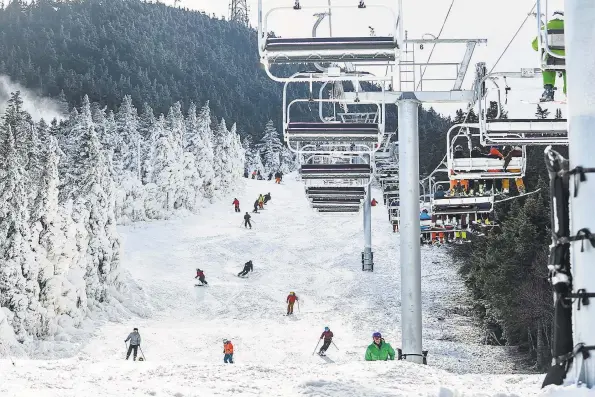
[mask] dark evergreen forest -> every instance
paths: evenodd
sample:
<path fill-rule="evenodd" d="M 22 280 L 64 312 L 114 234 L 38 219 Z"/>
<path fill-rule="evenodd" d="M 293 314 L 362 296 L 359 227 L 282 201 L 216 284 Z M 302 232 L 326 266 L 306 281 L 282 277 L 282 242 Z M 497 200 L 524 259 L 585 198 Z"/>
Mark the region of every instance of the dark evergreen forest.
<path fill-rule="evenodd" d="M 165 113 L 178 100 L 187 111 L 191 102 L 202 103 L 209 101 L 213 116 L 237 121 L 239 133 L 259 139 L 269 118 L 280 130 L 282 85 L 269 79 L 259 64 L 256 31 L 235 23 L 212 18 L 200 12 L 133 0 L 93 0 L 62 2 L 39 0 L 29 4 L 14 0 L 0 10 L 0 71 L 28 88 L 37 90 L 43 95 L 60 99 L 70 107 L 81 105 L 84 96 L 115 111 L 126 95 L 131 95 L 133 105 L 140 109 L 147 103 L 158 113 Z M 548 361 L 551 326 L 551 294 L 546 267 L 549 238 L 549 199 L 542 147 L 529 150 L 530 161 L 525 182 L 529 191 L 541 188 L 539 193 L 497 206 L 496 214 L 502 226 L 486 237 L 473 238 L 470 244 L 450 248 L 476 304 L 475 309 L 486 327 L 486 342 L 519 346 L 531 364 L 542 370 Z M 443 117 L 432 109 L 420 111 L 420 174 L 427 175 L 438 165 L 445 153 L 445 133 L 454 122 L 465 116 L 461 110 L 455 120 Z M 308 98 L 308 92 L 300 85 L 290 90 L 290 97 Z M 388 120 L 396 120 L 396 108 L 389 107 Z M 299 109 L 304 118 L 305 107 Z"/>

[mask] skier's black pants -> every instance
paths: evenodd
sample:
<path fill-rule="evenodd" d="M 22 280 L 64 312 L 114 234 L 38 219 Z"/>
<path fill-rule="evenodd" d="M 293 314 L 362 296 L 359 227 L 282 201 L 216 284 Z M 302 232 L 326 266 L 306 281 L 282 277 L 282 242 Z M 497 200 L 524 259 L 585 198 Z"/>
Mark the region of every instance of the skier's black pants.
<path fill-rule="evenodd" d="M 245 227 L 249 227 L 248 226 L 251 228 L 251 222 L 249 220 L 245 220 L 245 224 L 244 222 Z"/>
<path fill-rule="evenodd" d="M 134 350 L 133 359 L 136 360 L 137 356 L 138 349 L 139 345 L 134 345 L 130 344 L 128 349 L 126 357 L 126 359 L 127 361 L 132 351 Z"/>
<path fill-rule="evenodd" d="M 241 212 L 240 209 L 240 207 L 239 206 L 235 206 L 235 212 Z"/>
<path fill-rule="evenodd" d="M 247 274 L 248 274 L 249 270 L 250 269 L 243 269 L 239 274 L 238 272 L 238 276 L 243 276 Z"/>
<path fill-rule="evenodd" d="M 324 352 L 330 347 L 331 341 L 332 340 L 324 340 L 324 342 L 319 352 Z"/>
<path fill-rule="evenodd" d="M 209 285 L 208 284 L 205 279 L 204 276 L 202 277 L 200 277 L 199 280 L 201 283 L 205 284 Z"/>

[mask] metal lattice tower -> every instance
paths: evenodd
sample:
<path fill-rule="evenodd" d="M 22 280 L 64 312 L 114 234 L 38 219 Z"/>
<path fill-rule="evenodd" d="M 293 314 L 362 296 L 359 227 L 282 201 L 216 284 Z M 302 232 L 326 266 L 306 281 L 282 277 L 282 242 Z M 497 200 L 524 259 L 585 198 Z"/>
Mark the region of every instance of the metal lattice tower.
<path fill-rule="evenodd" d="M 235 21 L 249 27 L 249 19 L 248 14 L 249 10 L 247 4 L 247 0 L 230 0 L 230 20 Z"/>

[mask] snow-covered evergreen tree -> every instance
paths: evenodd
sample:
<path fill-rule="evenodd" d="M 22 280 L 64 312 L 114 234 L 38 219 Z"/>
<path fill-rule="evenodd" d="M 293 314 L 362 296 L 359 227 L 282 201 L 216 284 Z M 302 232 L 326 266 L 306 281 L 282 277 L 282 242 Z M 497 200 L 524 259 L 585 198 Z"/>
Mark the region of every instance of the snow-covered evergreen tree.
<path fill-rule="evenodd" d="M 11 123 L 6 120 L 3 127 L 3 134 L 6 138 L 3 143 L 2 154 L 2 165 L 6 172 L 0 198 L 0 307 L 6 307 L 10 312 L 9 319 L 19 341 L 24 341 L 28 332 L 34 331 L 36 326 L 40 324 L 41 316 L 37 299 L 39 292 L 39 285 L 37 281 L 38 265 L 29 243 L 31 234 L 30 230 L 28 208 L 28 193 L 25 185 L 27 178 L 23 164 L 25 160 L 16 148 L 15 136 Z"/>
<path fill-rule="evenodd" d="M 139 122 L 136 108 L 132 105 L 132 100 L 130 95 L 126 95 L 121 106 L 116 115 L 116 121 L 119 134 L 124 143 L 121 155 L 122 155 L 123 169 L 127 171 L 133 171 L 139 180 L 141 179 L 141 138 L 139 132 Z"/>
<path fill-rule="evenodd" d="M 281 142 L 277 131 L 272 120 L 269 120 L 266 125 L 264 134 L 258 146 L 263 157 L 263 162 L 266 174 L 278 171 L 280 166 L 280 156 L 283 146 Z"/>
<path fill-rule="evenodd" d="M 68 175 L 67 197 L 73 200 L 73 219 L 84 223 L 88 236 L 88 243 L 86 251 L 86 264 L 84 278 L 86 286 L 86 296 L 89 306 L 93 301 L 102 302 L 107 298 L 107 287 L 113 273 L 117 269 L 119 258 L 119 242 L 115 227 L 114 204 L 114 186 L 106 154 L 102 150 L 93 124 L 85 131 L 81 131 L 81 135 L 77 140 L 81 143 L 78 153 L 72 160 L 71 170 Z"/>
<path fill-rule="evenodd" d="M 202 183 L 202 190 L 201 195 L 209 200 L 213 198 L 214 192 L 214 177 L 215 179 L 214 162 L 213 133 L 211 127 L 211 115 L 208 100 L 200 111 L 197 118 L 197 126 L 198 136 L 195 141 L 201 143 L 195 145 L 191 151 L 195 154 L 196 164 Z"/>

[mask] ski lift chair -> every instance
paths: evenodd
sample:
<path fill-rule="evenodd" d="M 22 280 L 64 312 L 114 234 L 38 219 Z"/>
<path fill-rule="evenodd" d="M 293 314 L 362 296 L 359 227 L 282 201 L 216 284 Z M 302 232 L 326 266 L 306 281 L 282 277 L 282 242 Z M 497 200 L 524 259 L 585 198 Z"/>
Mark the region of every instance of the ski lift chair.
<path fill-rule="evenodd" d="M 380 64 L 384 66 L 388 63 L 395 63 L 398 57 L 397 32 L 397 18 L 392 8 L 382 5 L 371 5 L 366 8 L 380 9 L 392 17 L 390 28 L 392 35 L 371 37 L 367 36 L 345 37 L 268 37 L 268 19 L 279 11 L 293 9 L 291 5 L 271 8 L 265 12 L 263 8 L 263 0 L 258 0 L 258 45 L 261 62 L 272 79 L 278 81 L 292 81 L 290 79 L 273 75 L 270 69 L 271 65 L 293 63 L 330 63 L 345 62 L 355 64 L 361 63 L 370 64 Z M 317 6 L 303 6 L 299 9 L 315 9 L 330 12 L 329 8 L 334 9 L 348 9 L 354 7 L 343 5 L 321 5 Z M 345 22 L 352 24 L 355 19 L 351 19 Z"/>

